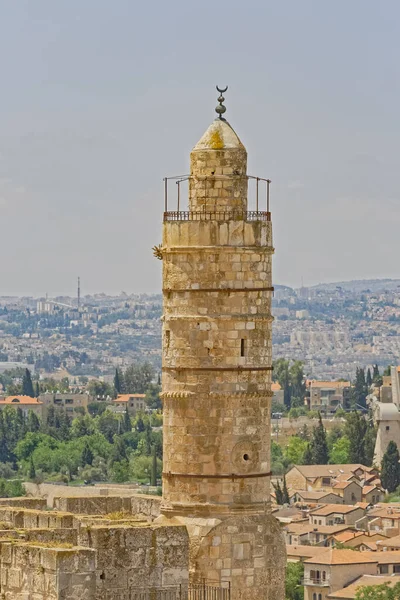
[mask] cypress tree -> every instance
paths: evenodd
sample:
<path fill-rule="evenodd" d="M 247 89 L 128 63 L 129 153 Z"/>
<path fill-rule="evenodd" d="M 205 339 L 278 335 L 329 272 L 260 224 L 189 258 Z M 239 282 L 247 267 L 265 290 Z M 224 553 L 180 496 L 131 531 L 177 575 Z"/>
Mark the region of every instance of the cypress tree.
<path fill-rule="evenodd" d="M 276 486 L 273 482 L 273 486 L 275 490 L 276 501 L 278 505 L 282 505 L 283 503 L 283 492 L 281 486 L 280 488 L 280 483 L 278 479 Z"/>
<path fill-rule="evenodd" d="M 380 375 L 379 368 L 377 364 L 373 365 L 373 372 L 372 377 L 373 381 L 374 381 L 381 376 Z"/>
<path fill-rule="evenodd" d="M 400 456 L 396 442 L 390 441 L 386 451 L 382 459 L 381 472 L 381 479 L 383 487 L 390 493 L 394 492 L 400 484 L 400 462 L 399 464 Z"/>
<path fill-rule="evenodd" d="M 22 385 L 22 394 L 31 397 L 35 397 L 31 375 L 29 369 L 25 369 L 25 372 L 23 376 Z"/>
<path fill-rule="evenodd" d="M 346 415 L 345 434 L 348 438 L 350 442 L 349 453 L 349 464 L 355 464 L 359 463 L 364 465 L 366 464 L 365 447 L 365 439 L 367 428 L 367 422 L 363 415 L 358 411 L 354 411 Z"/>
<path fill-rule="evenodd" d="M 35 413 L 34 411 L 30 410 L 28 414 L 27 423 L 27 430 L 30 432 L 35 432 L 39 431 L 40 427 L 40 423 L 39 419 Z"/>
<path fill-rule="evenodd" d="M 286 477 L 284 474 L 283 481 L 282 498 L 283 504 L 289 504 L 290 502 L 289 494 L 286 481 Z"/>
<path fill-rule="evenodd" d="M 312 465 L 313 463 L 313 457 L 310 445 L 310 442 L 307 446 L 303 456 L 303 461 L 302 461 L 304 465 Z"/>
<path fill-rule="evenodd" d="M 130 416 L 128 410 L 128 408 L 126 407 L 123 420 L 123 431 L 124 433 L 132 431 L 132 425 Z"/>
<path fill-rule="evenodd" d="M 82 452 L 81 463 L 81 464 L 84 468 L 87 465 L 92 465 L 94 458 L 93 452 L 91 450 L 87 442 L 86 442 Z"/>
<path fill-rule="evenodd" d="M 39 398 L 40 394 L 40 388 L 39 383 L 40 382 L 36 381 L 35 388 L 35 397 L 38 398 Z"/>
<path fill-rule="evenodd" d="M 122 393 L 122 389 L 121 378 L 122 375 L 119 369 L 117 367 L 115 371 L 114 382 L 114 387 L 117 394 L 121 394 Z"/>
<path fill-rule="evenodd" d="M 370 368 L 368 368 L 366 378 L 366 384 L 369 389 L 372 383 L 372 378 Z"/>
<path fill-rule="evenodd" d="M 29 477 L 31 480 L 35 479 L 36 475 L 35 467 L 34 464 L 33 459 L 31 454 L 30 460 L 29 473 Z"/>
<path fill-rule="evenodd" d="M 320 465 L 324 465 L 328 464 L 329 458 L 329 454 L 326 433 L 325 429 L 322 422 L 321 414 L 319 412 L 319 423 L 313 430 L 311 442 L 310 444 L 313 464 Z"/>

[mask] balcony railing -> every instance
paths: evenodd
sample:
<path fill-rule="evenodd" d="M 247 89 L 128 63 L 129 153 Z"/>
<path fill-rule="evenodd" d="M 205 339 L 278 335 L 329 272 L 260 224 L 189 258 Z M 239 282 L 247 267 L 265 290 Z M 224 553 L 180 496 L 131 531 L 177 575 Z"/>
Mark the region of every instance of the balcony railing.
<path fill-rule="evenodd" d="M 324 578 L 326 579 L 314 577 L 305 577 L 303 581 L 304 586 L 305 585 L 311 585 L 324 586 L 328 587 L 330 586 L 330 582 L 329 578 Z"/>
<path fill-rule="evenodd" d="M 266 211 L 211 211 L 213 212 L 205 211 L 168 211 L 164 213 L 164 221 L 223 221 L 232 220 L 241 221 L 239 220 L 248 221 L 271 221 L 271 213 Z"/>
<path fill-rule="evenodd" d="M 217 180 L 231 180 L 237 177 L 240 179 L 245 179 L 253 184 L 248 189 L 249 196 L 248 203 L 255 208 L 255 212 L 259 212 L 260 205 L 264 204 L 267 213 L 270 213 L 270 188 L 271 180 L 264 178 L 248 175 L 219 175 L 199 176 L 182 175 L 182 176 L 164 177 L 164 212 L 167 213 L 172 202 L 173 206 L 176 206 L 176 211 L 180 213 L 182 206 L 181 197 L 182 195 L 181 184 L 188 184 L 189 180 L 204 181 L 204 195 L 206 199 L 208 195 L 207 191 L 210 185 Z M 176 193 L 170 194 L 169 183 L 176 183 Z M 265 188 L 265 199 L 263 202 L 260 198 L 260 185 Z M 215 202 L 215 197 L 207 201 L 210 202 Z M 174 197 L 171 200 L 171 195 Z"/>

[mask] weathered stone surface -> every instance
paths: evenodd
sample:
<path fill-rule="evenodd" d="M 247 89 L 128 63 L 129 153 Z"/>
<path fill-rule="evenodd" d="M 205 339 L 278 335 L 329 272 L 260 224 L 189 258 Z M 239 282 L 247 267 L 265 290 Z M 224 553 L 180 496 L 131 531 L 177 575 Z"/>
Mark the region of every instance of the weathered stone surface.
<path fill-rule="evenodd" d="M 191 176 L 189 182 L 189 219 L 164 222 L 162 247 L 164 304 L 163 334 L 164 465 L 162 515 L 156 522 L 178 522 L 186 525 L 190 538 L 190 570 L 193 581 L 204 579 L 222 583 L 230 581 L 234 600 L 283 600 L 284 593 L 285 546 L 279 527 L 269 511 L 270 477 L 270 412 L 272 356 L 272 318 L 271 314 L 273 241 L 271 222 L 263 218 L 247 220 L 247 152 L 228 122 L 216 120 L 191 152 Z"/>

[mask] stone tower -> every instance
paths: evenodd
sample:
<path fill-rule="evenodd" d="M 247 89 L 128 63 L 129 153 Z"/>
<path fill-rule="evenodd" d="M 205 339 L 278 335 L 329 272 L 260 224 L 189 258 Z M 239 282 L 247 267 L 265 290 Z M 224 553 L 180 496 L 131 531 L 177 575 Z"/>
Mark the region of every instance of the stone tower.
<path fill-rule="evenodd" d="M 221 95 L 217 109 L 221 116 L 214 121 L 191 152 L 188 211 L 164 212 L 163 245 L 157 250 L 163 261 L 163 357 L 164 451 L 162 519 L 186 524 L 190 538 L 190 574 L 193 582 L 204 580 L 219 585 L 230 585 L 233 600 L 284 600 L 285 548 L 279 526 L 270 513 L 270 419 L 272 348 L 271 284 L 272 232 L 270 213 L 266 211 L 247 211 L 247 152 L 236 133 L 222 117 L 225 109 Z"/>

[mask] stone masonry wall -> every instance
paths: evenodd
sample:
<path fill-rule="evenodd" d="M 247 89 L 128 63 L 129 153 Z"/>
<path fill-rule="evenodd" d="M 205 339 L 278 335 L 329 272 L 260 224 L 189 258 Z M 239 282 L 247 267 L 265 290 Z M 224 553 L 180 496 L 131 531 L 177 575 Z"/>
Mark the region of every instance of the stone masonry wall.
<path fill-rule="evenodd" d="M 95 600 L 95 551 L 87 548 L 44 548 L 33 544 L 21 543 L 3 543 L 1 547 L 1 592 L 3 600 L 26 600 L 30 598 L 37 600 Z"/>

